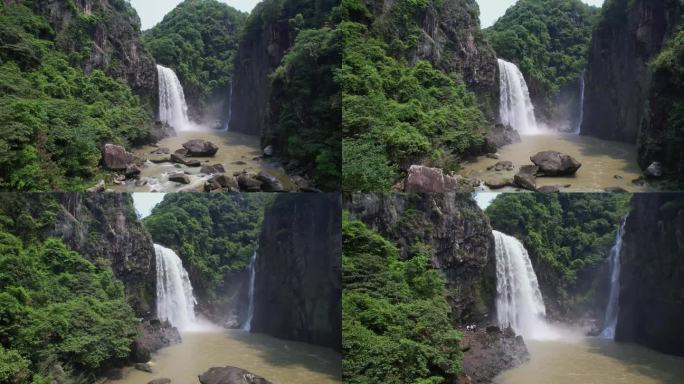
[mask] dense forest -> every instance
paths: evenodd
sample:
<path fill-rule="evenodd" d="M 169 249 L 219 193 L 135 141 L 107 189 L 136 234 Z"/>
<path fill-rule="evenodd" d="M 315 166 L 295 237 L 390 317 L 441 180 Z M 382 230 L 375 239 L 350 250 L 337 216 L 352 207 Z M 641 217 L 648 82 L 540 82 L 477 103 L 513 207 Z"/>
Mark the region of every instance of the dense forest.
<path fill-rule="evenodd" d="M 487 121 L 474 94 L 466 89 L 463 78 L 456 73 L 446 73 L 435 67 L 428 59 L 413 61 L 414 53 L 419 47 L 422 31 L 419 17 L 440 2 L 426 1 L 399 1 L 385 13 L 377 3 L 358 0 L 344 0 L 342 5 L 345 46 L 342 65 L 343 103 L 343 173 L 342 182 L 344 190 L 368 191 L 389 190 L 412 163 L 425 163 L 448 170 L 457 170 L 459 158 L 484 144 L 487 130 Z"/>
<path fill-rule="evenodd" d="M 50 236 L 50 231 L 57 223 L 56 219 L 61 209 L 58 196 L 6 194 L 1 196 L 0 221 L 0 382 L 22 384 L 27 383 L 38 384 L 75 379 L 89 381 L 103 369 L 128 357 L 136 332 L 137 319 L 125 296 L 123 283 L 113 278 L 110 261 L 103 258 L 91 260 L 67 247 L 64 241 Z"/>
<path fill-rule="evenodd" d="M 561 317 L 578 317 L 590 310 L 601 311 L 605 306 L 606 289 L 600 274 L 623 217 L 628 213 L 630 194 L 522 194 L 509 193 L 498 196 L 486 211 L 493 228 L 520 239 L 529 253 L 536 270 L 547 305 L 553 316 Z"/>
<path fill-rule="evenodd" d="M 116 75 L 118 62 L 113 62 L 110 67 L 100 66 L 90 58 L 94 24 L 117 25 L 130 16 L 137 23 L 135 12 L 126 1 L 116 1 L 110 6 L 94 8 L 92 14 L 84 14 L 71 3 L 64 11 L 72 21 L 66 25 L 51 23 L 35 10 L 41 4 L 24 2 L 4 2 L 0 4 L 0 118 L 0 188 L 38 191 L 83 189 L 103 171 L 99 166 L 102 141 L 128 145 L 147 140 L 153 106 L 134 96 L 132 88 Z"/>

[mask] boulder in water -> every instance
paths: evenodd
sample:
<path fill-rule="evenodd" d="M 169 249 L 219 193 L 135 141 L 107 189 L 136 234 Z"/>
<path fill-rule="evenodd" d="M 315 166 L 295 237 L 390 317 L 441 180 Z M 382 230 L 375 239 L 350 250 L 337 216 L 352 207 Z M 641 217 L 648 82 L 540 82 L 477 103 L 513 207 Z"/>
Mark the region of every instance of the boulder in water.
<path fill-rule="evenodd" d="M 657 178 L 662 177 L 663 173 L 662 164 L 659 162 L 653 162 L 644 172 L 645 176 L 651 178 Z"/>
<path fill-rule="evenodd" d="M 199 376 L 199 380 L 201 384 L 273 384 L 262 377 L 240 368 L 229 366 L 224 367 L 214 367 Z"/>
<path fill-rule="evenodd" d="M 237 175 L 237 181 L 241 190 L 249 192 L 257 192 L 261 191 L 261 189 L 263 182 L 257 178 L 255 174 L 243 171 Z"/>
<path fill-rule="evenodd" d="M 105 144 L 103 151 L 103 161 L 106 168 L 110 170 L 119 171 L 125 171 L 128 166 L 131 162 L 133 156 L 122 146 L 111 144 Z"/>
<path fill-rule="evenodd" d="M 149 363 L 137 363 L 133 365 L 135 369 L 141 371 L 151 373 L 153 372 L 153 370 Z"/>
<path fill-rule="evenodd" d="M 257 175 L 257 179 L 263 183 L 261 189 L 265 192 L 284 192 L 285 189 L 282 183 L 275 177 L 263 171 L 262 171 Z"/>
<path fill-rule="evenodd" d="M 173 162 L 177 163 L 182 164 L 189 167 L 199 167 L 201 166 L 201 162 L 199 160 L 195 159 L 187 159 L 178 153 L 174 153 L 170 155 L 170 160 Z"/>
<path fill-rule="evenodd" d="M 530 159 L 535 165 L 539 167 L 540 171 L 546 176 L 572 175 L 583 165 L 571 156 L 555 151 L 543 151 L 545 152 L 540 152 L 530 158 Z"/>
<path fill-rule="evenodd" d="M 223 165 L 221 164 L 216 164 L 214 165 L 205 165 L 201 167 L 200 173 L 206 174 L 209 175 L 221 173 L 225 173 L 225 169 Z"/>
<path fill-rule="evenodd" d="M 238 183 L 234 177 L 224 174 L 218 174 L 209 179 L 205 185 L 205 191 L 208 192 L 214 191 L 227 192 L 239 192 L 240 190 Z"/>
<path fill-rule="evenodd" d="M 560 192 L 561 188 L 561 186 L 557 185 L 549 185 L 547 186 L 542 186 L 538 188 L 537 187 L 537 192 L 544 193 L 556 193 Z"/>
<path fill-rule="evenodd" d="M 520 187 L 526 189 L 533 191 L 536 191 L 536 174 L 538 171 L 538 167 L 530 165 L 526 165 L 521 167 L 518 173 L 514 177 L 514 183 Z"/>
<path fill-rule="evenodd" d="M 190 184 L 190 180 L 189 176 L 183 173 L 176 173 L 169 176 L 169 181 L 177 182 L 183 184 Z"/>
<path fill-rule="evenodd" d="M 171 383 L 171 379 L 167 378 L 157 378 L 159 379 L 155 379 L 148 382 L 147 384 L 169 384 Z"/>
<path fill-rule="evenodd" d="M 492 129 L 487 135 L 486 140 L 486 148 L 487 152 L 494 153 L 500 148 L 507 145 L 520 142 L 521 140 L 519 133 L 509 125 L 496 124 Z"/>
<path fill-rule="evenodd" d="M 136 164 L 129 164 L 125 170 L 125 174 L 126 178 L 132 179 L 135 178 L 140 175 L 142 171 L 141 170 Z"/>
<path fill-rule="evenodd" d="M 512 185 L 513 183 L 511 179 L 507 177 L 494 175 L 489 177 L 485 178 L 484 183 L 486 186 L 493 190 L 501 189 Z"/>
<path fill-rule="evenodd" d="M 208 141 L 199 139 L 195 139 L 187 142 L 183 144 L 183 148 L 187 150 L 187 156 L 196 157 L 210 157 L 214 156 L 217 152 L 219 148 L 214 144 Z"/>
<path fill-rule="evenodd" d="M 499 161 L 494 165 L 487 168 L 489 170 L 493 170 L 498 172 L 506 170 L 507 171 L 511 171 L 515 168 L 514 167 L 513 163 L 510 161 Z"/>

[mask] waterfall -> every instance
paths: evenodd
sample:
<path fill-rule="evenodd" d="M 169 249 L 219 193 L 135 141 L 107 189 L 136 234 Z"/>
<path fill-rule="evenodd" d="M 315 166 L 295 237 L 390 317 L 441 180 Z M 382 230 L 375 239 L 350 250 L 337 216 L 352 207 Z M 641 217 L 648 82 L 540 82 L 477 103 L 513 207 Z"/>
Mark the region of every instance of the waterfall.
<path fill-rule="evenodd" d="M 188 117 L 188 110 L 182 86 L 178 78 L 172 69 L 157 65 L 159 80 L 159 115 L 161 121 L 180 131 L 187 130 L 191 127 Z"/>
<path fill-rule="evenodd" d="M 583 109 L 585 90 L 585 76 L 583 71 L 581 78 L 580 79 L 580 91 L 579 114 L 579 118 L 576 125 L 574 132 L 576 134 L 580 134 L 581 132 L 581 126 L 583 121 L 584 113 Z"/>
<path fill-rule="evenodd" d="M 196 321 L 194 309 L 196 302 L 190 280 L 187 272 L 184 268 L 181 259 L 173 250 L 154 243 L 156 256 L 157 272 L 157 315 L 162 320 L 167 320 L 174 326 L 181 330 L 187 330 L 195 325 Z"/>
<path fill-rule="evenodd" d="M 497 296 L 496 303 L 498 324 L 503 328 L 510 326 L 516 333 L 534 339 L 552 338 L 554 332 L 545 320 L 546 310 L 536 275 L 527 252 L 522 243 L 515 238 L 497 231 L 493 231 L 495 242 L 497 289 Z"/>
<path fill-rule="evenodd" d="M 611 280 L 609 298 L 604 320 L 604 328 L 601 334 L 602 337 L 613 339 L 615 335 L 615 331 L 618 318 L 618 305 L 620 285 L 620 256 L 622 245 L 622 241 L 626 219 L 625 216 L 616 235 L 615 241 L 610 251 L 609 256 L 609 263 Z"/>
<path fill-rule="evenodd" d="M 515 64 L 499 59 L 498 63 L 500 74 L 500 116 L 502 124 L 509 125 L 521 134 L 531 134 L 538 133 L 539 131 L 534 113 L 534 107 L 530 98 L 528 88 L 523 75 Z"/>
<path fill-rule="evenodd" d="M 233 87 L 233 81 L 231 80 L 230 90 L 229 90 L 228 111 L 228 116 L 224 130 L 227 131 L 225 132 L 230 131 L 230 125 L 232 117 L 232 107 Z"/>
<path fill-rule="evenodd" d="M 254 295 L 255 287 L 256 267 L 256 263 L 257 253 L 256 249 L 250 261 L 249 267 L 250 275 L 250 282 L 248 294 L 249 305 L 248 306 L 248 313 L 247 320 L 242 324 L 241 330 L 246 331 L 251 331 L 251 323 L 253 318 L 254 312 Z"/>

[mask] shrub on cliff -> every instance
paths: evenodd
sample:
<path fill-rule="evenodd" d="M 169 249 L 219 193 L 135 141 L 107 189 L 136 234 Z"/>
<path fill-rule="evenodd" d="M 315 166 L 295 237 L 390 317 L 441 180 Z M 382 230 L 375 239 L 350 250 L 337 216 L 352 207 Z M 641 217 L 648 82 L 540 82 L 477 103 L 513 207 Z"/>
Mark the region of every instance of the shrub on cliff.
<path fill-rule="evenodd" d="M 382 383 L 392 384 L 409 383 L 441 383 L 457 374 L 460 370 L 461 353 L 459 345 L 460 335 L 450 324 L 444 277 L 438 272 L 431 269 L 425 247 L 416 247 L 410 259 L 400 261 L 397 247 L 358 221 L 353 221 L 344 216 L 343 221 L 343 380 L 348 383 L 359 384 Z"/>

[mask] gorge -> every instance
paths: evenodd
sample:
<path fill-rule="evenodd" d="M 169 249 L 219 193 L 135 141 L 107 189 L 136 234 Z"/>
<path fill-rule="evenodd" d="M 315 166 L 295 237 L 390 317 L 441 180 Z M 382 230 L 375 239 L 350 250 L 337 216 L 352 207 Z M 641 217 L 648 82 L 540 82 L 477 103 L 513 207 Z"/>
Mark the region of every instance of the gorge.
<path fill-rule="evenodd" d="M 339 383 L 340 357 L 339 263 L 339 221 L 338 195 L 311 197 L 304 195 L 277 198 L 262 194 L 168 195 L 141 221 L 136 215 L 131 194 L 66 194 L 3 194 L 2 220 L 35 220 L 37 226 L 2 226 L 2 244 L 17 247 L 18 253 L 0 253 L 0 295 L 3 321 L 0 365 L 5 379 L 22 384 L 36 378 L 67 380 L 77 376 L 90 382 L 103 377 L 112 382 L 139 383 L 167 377 L 175 382 L 197 380 L 197 376 L 212 367 L 237 366 L 278 383 Z M 41 316 L 45 325 L 62 320 L 67 327 L 63 341 L 54 340 L 35 316 Z M 12 277 L 14 266 L 23 264 L 25 268 L 41 268 L 33 283 Z M 157 223 L 162 224 L 166 234 L 182 228 L 195 228 L 180 243 L 157 232 Z M 271 317 L 297 320 L 289 326 L 294 332 L 285 333 L 267 323 Z M 297 234 L 288 244 L 278 243 L 279 253 L 270 245 L 281 231 Z M 35 296 L 36 300 L 22 305 L 16 301 L 16 291 Z M 205 209 L 217 210 L 222 215 L 188 215 L 185 210 L 195 211 Z M 221 252 L 221 259 L 193 245 L 197 242 L 215 247 L 213 252 Z M 284 206 L 293 206 L 302 216 L 290 215 L 279 221 Z M 35 283 L 52 284 L 47 292 L 36 291 Z M 19 352 L 23 357 L 17 365 L 8 365 Z M 53 291 L 47 304 L 37 297 Z M 212 230 L 216 235 L 208 242 L 202 235 Z M 77 354 L 65 350 L 78 341 Z M 24 313 L 23 319 L 8 317 L 10 313 Z M 261 244 L 258 258 L 254 258 L 257 240 Z M 239 329 L 253 322 L 252 332 Z M 38 251 L 28 254 L 29 241 Z M 30 341 L 22 337 L 28 332 L 34 335 Z M 317 226 L 315 234 L 305 228 Z M 48 357 L 38 350 L 52 351 Z M 52 312 L 61 307 L 63 315 Z M 301 276 L 301 280 L 291 280 L 291 276 Z"/>
<path fill-rule="evenodd" d="M 402 382 L 421 379 L 440 379 L 477 383 L 580 383 L 584 382 L 675 383 L 682 373 L 681 343 L 669 318 L 677 319 L 684 303 L 681 299 L 681 247 L 667 237 L 681 226 L 682 196 L 651 194 L 503 194 L 478 208 L 471 196 L 464 194 L 353 194 L 344 202 L 347 215 L 343 226 L 344 300 L 343 378 L 352 382 Z M 417 345 L 408 355 L 385 355 L 380 362 L 371 357 L 375 348 L 401 348 L 392 343 Z M 415 360 L 425 359 L 426 364 L 388 373 L 385 367 Z M 642 224 L 655 229 L 645 232 L 637 229 L 635 216 L 645 210 L 652 212 Z M 457 359 L 460 368 L 432 365 L 441 359 Z M 429 316 L 432 334 L 423 334 L 424 316 Z M 452 342 L 458 344 L 463 357 L 453 355 Z M 656 315 L 667 330 L 653 325 Z M 661 268 L 669 268 L 673 273 L 656 275 Z M 667 331 L 673 336 L 667 342 L 661 338 Z M 615 329 L 615 340 L 606 334 Z M 645 305 L 645 299 L 661 305 Z M 662 300 L 654 300 L 654 295 L 664 295 Z"/>

